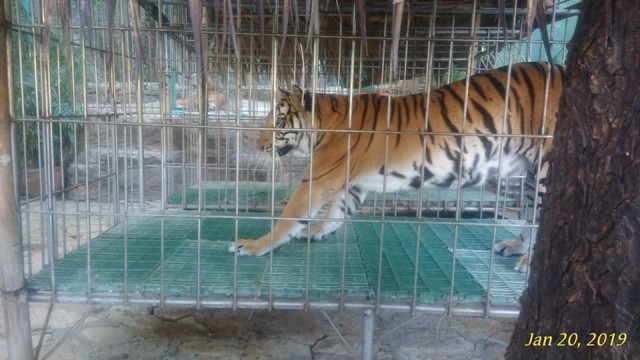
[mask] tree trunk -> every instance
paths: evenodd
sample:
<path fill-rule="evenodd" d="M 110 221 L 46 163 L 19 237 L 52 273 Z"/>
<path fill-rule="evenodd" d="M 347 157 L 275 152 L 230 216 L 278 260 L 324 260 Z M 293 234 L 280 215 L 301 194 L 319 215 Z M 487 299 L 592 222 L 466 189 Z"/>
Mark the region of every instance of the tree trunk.
<path fill-rule="evenodd" d="M 640 359 L 640 17 L 640 0 L 584 0 L 583 9 L 570 51 L 564 97 L 559 111 L 551 163 L 552 167 L 543 212 L 537 245 L 535 249 L 528 287 L 522 298 L 522 310 L 507 352 L 508 359 L 557 359 L 561 358 L 598 359 Z"/>

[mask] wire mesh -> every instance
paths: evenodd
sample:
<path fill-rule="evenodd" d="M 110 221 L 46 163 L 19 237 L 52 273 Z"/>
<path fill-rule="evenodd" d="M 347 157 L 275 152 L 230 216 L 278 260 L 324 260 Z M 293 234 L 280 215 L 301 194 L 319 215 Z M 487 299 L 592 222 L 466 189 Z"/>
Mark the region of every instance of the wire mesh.
<path fill-rule="evenodd" d="M 357 27 L 359 13 L 350 5 L 325 4 L 321 15 L 297 16 L 283 29 L 281 10 L 274 4 L 261 19 L 252 2 L 234 1 L 231 9 L 203 8 L 207 84 L 199 83 L 188 7 L 182 1 L 141 2 L 142 32 L 136 36 L 128 7 L 119 1 L 110 20 L 108 2 L 96 2 L 87 10 L 74 1 L 70 6 L 70 49 L 65 48 L 63 16 L 54 16 L 48 53 L 41 48 L 43 20 L 49 12 L 41 1 L 15 2 L 11 2 L 11 56 L 14 168 L 31 300 L 158 304 L 176 306 L 302 308 L 370 307 L 409 310 L 447 311 L 463 314 L 515 315 L 527 275 L 512 270 L 515 259 L 493 256 L 492 245 L 537 225 L 526 224 L 525 176 L 501 179 L 477 189 L 435 188 L 369 194 L 356 217 L 336 219 L 344 225 L 322 243 L 294 240 L 278 251 L 259 258 L 237 257 L 227 251 L 227 243 L 246 237 L 254 238 L 270 232 L 299 183 L 309 159 L 303 156 L 274 157 L 257 149 L 254 141 L 267 122 L 276 89 L 301 84 L 312 93 L 355 94 L 371 92 L 398 95 L 424 93 L 483 70 L 520 62 L 545 59 L 541 39 L 525 32 L 526 10 L 509 1 L 504 19 L 496 7 L 479 1 L 410 3 L 402 23 L 397 68 L 390 69 L 392 10 L 385 1 L 368 4 L 367 38 L 363 39 Z M 574 1 L 560 1 L 549 11 L 552 52 L 555 63 L 563 63 L 577 13 Z"/>

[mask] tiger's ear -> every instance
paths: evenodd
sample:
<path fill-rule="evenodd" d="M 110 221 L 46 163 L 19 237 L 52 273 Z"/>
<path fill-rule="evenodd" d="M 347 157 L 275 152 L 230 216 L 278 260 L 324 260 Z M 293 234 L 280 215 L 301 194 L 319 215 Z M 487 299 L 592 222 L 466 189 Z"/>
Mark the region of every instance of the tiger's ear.
<path fill-rule="evenodd" d="M 280 88 L 278 88 L 276 99 L 278 102 L 287 97 L 291 96 L 291 93 L 288 91 L 284 89 Z"/>
<path fill-rule="evenodd" d="M 295 85 L 293 87 L 293 95 L 298 98 L 302 98 L 304 92 L 299 86 Z"/>
<path fill-rule="evenodd" d="M 292 93 L 292 97 L 295 99 L 294 102 L 298 102 L 299 101 L 300 106 L 303 106 L 306 111 L 311 111 L 312 103 L 312 98 L 310 93 L 308 92 L 303 91 L 303 89 L 296 85 L 294 85 Z"/>

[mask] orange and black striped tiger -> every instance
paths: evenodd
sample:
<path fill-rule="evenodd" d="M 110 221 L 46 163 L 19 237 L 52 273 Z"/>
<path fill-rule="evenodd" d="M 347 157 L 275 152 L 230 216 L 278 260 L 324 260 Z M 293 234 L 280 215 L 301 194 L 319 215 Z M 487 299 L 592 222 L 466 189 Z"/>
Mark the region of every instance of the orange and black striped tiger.
<path fill-rule="evenodd" d="M 282 156 L 292 151 L 311 154 L 312 165 L 308 166 L 302 181 L 288 202 L 280 219 L 270 233 L 256 240 L 239 240 L 229 245 L 229 251 L 244 255 L 262 255 L 286 243 L 294 237 L 306 237 L 308 232 L 315 241 L 336 230 L 343 219 L 356 211 L 369 191 L 388 192 L 424 186 L 457 187 L 458 183 L 463 187 L 478 186 L 497 176 L 502 178 L 527 171 L 528 199 L 534 199 L 535 173 L 541 160 L 539 196 L 545 191 L 544 181 L 547 170 L 551 139 L 547 135 L 553 135 L 564 77 L 564 67 L 553 65 L 549 75 L 549 65 L 542 63 L 524 63 L 512 65 L 510 80 L 507 67 L 481 73 L 469 78 L 468 99 L 465 104 L 466 80 L 453 83 L 427 94 L 416 94 L 392 98 L 377 94 L 362 94 L 351 97 L 352 117 L 349 116 L 350 100 L 348 96 L 316 94 L 314 98 L 295 86 L 292 92 L 280 91 L 274 113 L 269 115 L 267 128 L 259 136 L 258 147 L 269 153 L 275 143 L 275 152 Z M 527 253 L 532 231 L 524 231 L 518 239 L 497 244 L 494 250 L 506 255 Z M 306 230 L 308 221 L 328 202 L 332 203 L 326 220 Z M 527 268 L 528 260 L 524 255 L 515 267 L 521 270 Z M 545 105 L 545 82 L 549 79 L 548 100 Z M 508 84 L 508 107 L 505 120 L 505 99 Z M 465 105 L 467 110 L 466 121 L 463 117 Z M 548 115 L 543 119 L 544 106 Z"/>

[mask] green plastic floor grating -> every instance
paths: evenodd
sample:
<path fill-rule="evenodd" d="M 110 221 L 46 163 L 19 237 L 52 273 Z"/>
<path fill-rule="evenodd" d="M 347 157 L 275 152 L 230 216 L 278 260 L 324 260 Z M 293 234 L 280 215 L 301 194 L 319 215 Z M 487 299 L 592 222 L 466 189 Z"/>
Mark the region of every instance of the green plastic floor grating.
<path fill-rule="evenodd" d="M 208 181 L 203 183 L 202 190 L 203 202 L 205 206 L 220 209 L 231 206 L 235 206 L 237 198 L 239 208 L 270 205 L 273 193 L 277 205 L 281 204 L 284 199 L 288 198 L 295 188 L 283 183 L 272 184 L 267 182 L 239 182 L 236 196 L 236 182 L 226 182 Z M 516 201 L 511 198 L 497 195 L 492 192 L 472 188 L 463 190 L 462 199 L 466 207 L 479 208 L 482 203 L 482 208 L 493 208 L 498 200 L 500 206 L 516 207 Z M 429 187 L 422 189 L 422 198 L 426 205 L 432 208 L 454 208 L 457 201 L 457 194 L 455 190 Z M 183 191 L 172 194 L 169 198 L 169 203 L 175 205 L 198 206 L 198 187 L 187 187 Z M 386 195 L 386 200 L 401 204 L 408 203 L 415 203 L 418 198 L 418 190 L 406 190 Z M 376 201 L 381 201 L 381 195 L 373 193 L 367 196 L 363 206 L 370 206 Z"/>
<path fill-rule="evenodd" d="M 472 219 L 464 219 L 464 225 L 458 225 L 455 264 L 453 254 L 456 225 L 451 224 L 451 219 L 425 219 L 428 224 L 419 224 L 415 222 L 400 223 L 392 218 L 384 223 L 367 222 L 355 226 L 356 236 L 359 241 L 368 276 L 372 281 L 373 287 L 379 291 L 380 297 L 404 298 L 412 296 L 415 282 L 417 298 L 427 303 L 435 303 L 448 299 L 451 289 L 451 281 L 453 277 L 453 297 L 455 301 L 482 301 L 490 285 L 492 304 L 516 304 L 524 288 L 526 275 L 513 270 L 517 257 L 509 257 L 495 256 L 492 271 L 492 284 L 488 282 L 490 267 L 493 230 L 493 221 Z M 507 225 L 523 224 L 519 221 L 498 220 L 496 231 L 496 241 L 514 239 L 519 234 L 521 227 Z M 382 249 L 382 261 L 380 261 L 380 240 L 383 236 Z M 418 231 L 420 231 L 420 245 L 416 245 Z M 377 217 L 367 217 L 373 221 Z M 381 276 L 379 264 L 382 264 Z"/>
<path fill-rule="evenodd" d="M 56 291 L 64 293 L 121 293 L 126 289 L 131 294 L 157 296 L 162 291 L 166 297 L 182 297 L 227 298 L 233 294 L 243 297 L 260 298 L 270 294 L 275 297 L 320 299 L 344 296 L 362 298 L 374 297 L 404 299 L 412 297 L 415 282 L 416 296 L 422 303 L 439 303 L 448 299 L 454 277 L 453 296 L 457 302 L 485 300 L 487 287 L 491 286 L 490 296 L 493 304 L 516 304 L 525 284 L 525 275 L 512 270 L 516 257 L 495 256 L 489 285 L 489 268 L 493 228 L 487 224 L 497 224 L 496 241 L 513 238 L 520 232 L 516 221 L 464 220 L 465 225 L 459 225 L 455 261 L 452 255 L 455 226 L 446 219 L 424 219 L 419 225 L 415 219 L 386 217 L 384 224 L 376 216 L 357 216 L 343 228 L 325 239 L 307 246 L 307 242 L 295 239 L 275 252 L 273 257 L 241 257 L 236 263 L 233 255 L 227 252 L 227 246 L 236 233 L 236 222 L 231 213 L 207 212 L 202 219 L 175 217 L 181 214 L 194 214 L 186 211 L 175 211 L 162 222 L 160 217 L 131 218 L 109 230 L 75 251 L 56 261 L 55 266 L 46 268 L 28 280 L 31 291 L 51 291 L 51 270 L 55 272 Z M 253 213 L 236 219 L 239 238 L 254 238 L 267 232 L 271 226 L 271 220 L 262 215 Z M 382 233 L 384 237 L 381 253 L 379 240 Z M 419 228 L 421 241 L 415 245 Z"/>
<path fill-rule="evenodd" d="M 284 183 L 275 183 L 273 187 L 271 183 L 263 182 L 239 182 L 237 196 L 236 194 L 236 182 L 205 181 L 202 187 L 202 199 L 204 204 L 211 207 L 222 208 L 226 206 L 234 206 L 237 198 L 239 206 L 269 205 L 274 193 L 276 201 L 281 201 L 289 196 L 293 190 L 290 186 Z M 197 187 L 187 187 L 182 191 L 172 194 L 168 200 L 170 204 L 178 205 L 197 206 L 199 192 Z"/>

